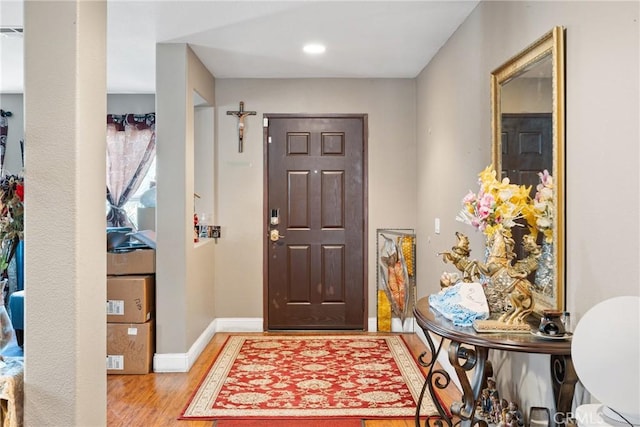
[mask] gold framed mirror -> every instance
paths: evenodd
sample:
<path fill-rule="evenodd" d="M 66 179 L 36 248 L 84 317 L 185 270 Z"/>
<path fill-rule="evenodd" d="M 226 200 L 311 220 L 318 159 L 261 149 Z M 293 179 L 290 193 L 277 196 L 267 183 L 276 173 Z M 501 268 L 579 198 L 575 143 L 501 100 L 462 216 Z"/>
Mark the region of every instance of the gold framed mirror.
<path fill-rule="evenodd" d="M 517 184 L 532 185 L 532 198 L 536 193 L 536 188 L 541 180 L 539 173 L 547 170 L 552 177 L 553 195 L 550 204 L 552 215 L 551 225 L 538 239 L 542 252 L 532 283 L 535 303 L 535 312 L 540 313 L 545 310 L 563 310 L 565 306 L 565 206 L 564 198 L 565 180 L 565 90 L 564 27 L 557 26 L 496 69 L 491 74 L 492 138 L 492 160 L 494 169 Z M 529 233 L 526 227 L 514 227 L 522 229 L 522 234 Z"/>

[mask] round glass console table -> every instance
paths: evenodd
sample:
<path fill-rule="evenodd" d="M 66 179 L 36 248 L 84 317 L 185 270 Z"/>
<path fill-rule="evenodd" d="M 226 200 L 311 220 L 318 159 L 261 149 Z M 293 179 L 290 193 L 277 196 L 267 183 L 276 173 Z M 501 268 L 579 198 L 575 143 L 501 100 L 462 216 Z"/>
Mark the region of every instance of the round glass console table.
<path fill-rule="evenodd" d="M 430 352 L 423 352 L 419 358 L 420 364 L 429 369 L 417 406 L 415 421 L 416 426 L 420 426 L 420 409 L 423 397 L 427 389 L 440 414 L 434 424 L 442 426 L 442 421 L 450 427 L 454 425 L 453 416 L 457 419 L 455 425 L 488 427 L 486 421 L 475 416 L 476 403 L 482 391 L 482 387 L 486 380 L 485 373 L 489 373 L 492 369 L 488 360 L 488 354 L 490 349 L 518 352 L 544 354 L 550 355 L 551 378 L 556 409 L 552 414 L 552 423 L 563 424 L 570 413 L 577 378 L 571 358 L 571 340 L 546 340 L 529 333 L 511 333 L 503 332 L 481 333 L 476 332 L 473 327 L 459 327 L 431 308 L 427 297 L 419 299 L 414 309 L 415 319 L 425 334 Z M 445 371 L 434 367 L 444 342 L 448 340 L 448 358 L 462 387 L 462 401 L 453 403 L 450 408 L 450 412 L 445 411 L 436 395 L 436 390 L 446 388 L 450 382 L 450 375 Z M 442 338 L 436 349 L 430 333 Z M 532 324 L 532 330 L 537 330 L 537 324 Z M 466 374 L 473 369 L 471 378 Z M 431 357 L 426 360 L 428 353 Z"/>

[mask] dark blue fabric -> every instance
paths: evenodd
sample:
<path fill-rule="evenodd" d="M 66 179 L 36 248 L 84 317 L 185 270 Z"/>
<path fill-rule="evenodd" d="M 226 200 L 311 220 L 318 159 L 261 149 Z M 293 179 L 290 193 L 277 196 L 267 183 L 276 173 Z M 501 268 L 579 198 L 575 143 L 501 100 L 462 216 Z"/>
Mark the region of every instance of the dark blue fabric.
<path fill-rule="evenodd" d="M 12 293 L 9 299 L 9 313 L 14 329 L 24 330 L 24 291 L 22 290 Z"/>
<path fill-rule="evenodd" d="M 19 291 L 24 290 L 24 240 L 19 240 L 18 244 L 17 244 L 15 253 L 16 265 L 16 289 Z"/>

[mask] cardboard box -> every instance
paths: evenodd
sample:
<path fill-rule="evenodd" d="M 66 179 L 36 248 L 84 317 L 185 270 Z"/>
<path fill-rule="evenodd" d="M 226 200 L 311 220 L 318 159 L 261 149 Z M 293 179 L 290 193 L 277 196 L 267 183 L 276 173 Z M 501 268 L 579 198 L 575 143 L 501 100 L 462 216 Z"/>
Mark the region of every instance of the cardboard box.
<path fill-rule="evenodd" d="M 128 276 L 107 276 L 107 322 L 112 323 L 145 323 L 153 317 L 155 309 L 155 275 L 132 275 Z"/>
<path fill-rule="evenodd" d="M 110 275 L 155 274 L 155 250 L 151 249 L 136 249 L 128 252 L 107 252 L 107 274 Z"/>
<path fill-rule="evenodd" d="M 152 372 L 153 366 L 153 358 L 155 350 L 155 325 L 153 319 L 145 323 L 137 324 L 107 323 L 107 374 L 146 374 Z"/>

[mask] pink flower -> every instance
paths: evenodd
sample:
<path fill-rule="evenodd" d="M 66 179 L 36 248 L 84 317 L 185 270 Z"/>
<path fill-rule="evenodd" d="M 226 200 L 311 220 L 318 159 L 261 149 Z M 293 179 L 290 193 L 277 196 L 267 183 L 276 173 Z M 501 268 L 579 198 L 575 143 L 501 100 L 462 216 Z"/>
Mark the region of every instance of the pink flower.
<path fill-rule="evenodd" d="M 552 184 L 552 177 L 546 169 L 542 172 L 539 172 L 538 174 L 542 186 L 551 186 Z"/>
<path fill-rule="evenodd" d="M 491 213 L 492 212 L 489 206 L 480 206 L 478 209 L 478 215 L 480 218 L 481 219 L 486 219 Z"/>
<path fill-rule="evenodd" d="M 486 218 L 493 210 L 495 204 L 495 200 L 493 196 L 488 193 L 483 193 L 478 203 L 478 212 L 481 218 Z"/>
<path fill-rule="evenodd" d="M 468 194 L 463 198 L 462 202 L 465 204 L 470 204 L 476 201 L 476 195 L 470 190 Z"/>

